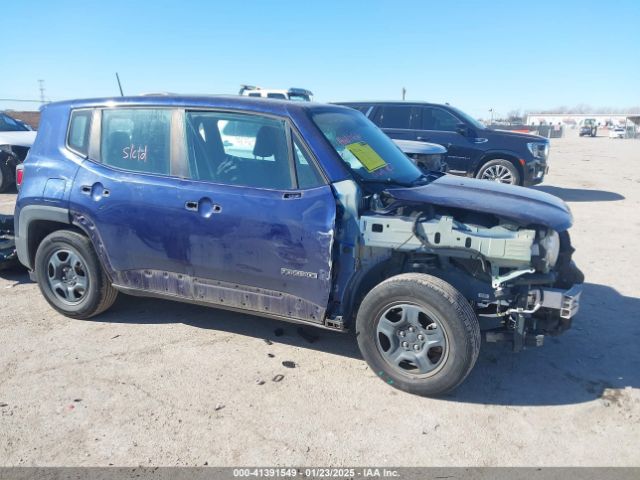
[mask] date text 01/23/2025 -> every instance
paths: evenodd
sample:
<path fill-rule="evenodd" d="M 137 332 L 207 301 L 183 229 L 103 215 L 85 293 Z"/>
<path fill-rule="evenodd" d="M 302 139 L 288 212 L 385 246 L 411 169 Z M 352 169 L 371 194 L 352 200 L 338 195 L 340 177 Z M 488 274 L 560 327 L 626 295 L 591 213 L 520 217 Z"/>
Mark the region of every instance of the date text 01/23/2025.
<path fill-rule="evenodd" d="M 233 469 L 233 476 L 237 478 L 247 477 L 278 478 L 294 477 L 309 478 L 368 478 L 385 477 L 390 478 L 400 476 L 397 470 L 382 468 L 306 468 L 302 469 L 290 468 L 252 468 Z"/>

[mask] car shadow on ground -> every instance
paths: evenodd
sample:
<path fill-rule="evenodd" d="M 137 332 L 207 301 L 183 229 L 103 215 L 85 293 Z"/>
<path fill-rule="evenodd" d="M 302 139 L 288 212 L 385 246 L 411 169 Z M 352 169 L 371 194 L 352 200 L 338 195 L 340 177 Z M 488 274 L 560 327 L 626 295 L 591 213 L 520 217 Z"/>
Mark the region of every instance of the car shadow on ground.
<path fill-rule="evenodd" d="M 31 283 L 33 283 L 30 279 L 28 274 L 25 268 L 13 261 L 12 261 L 10 266 L 5 268 L 0 269 L 0 278 L 14 283 L 12 283 L 5 288 L 11 288 L 20 285 Z"/>
<path fill-rule="evenodd" d="M 584 287 L 580 311 L 574 320 L 572 329 L 557 337 L 545 337 L 545 346 L 525 350 L 517 354 L 511 353 L 509 346 L 484 343 L 477 364 L 465 382 L 454 392 L 444 398 L 456 401 L 488 404 L 537 406 L 582 403 L 600 398 L 615 403 L 619 397 L 619 390 L 627 387 L 640 388 L 640 348 L 640 299 L 622 295 L 614 289 L 606 286 L 586 283 Z"/>
<path fill-rule="evenodd" d="M 625 200 L 624 196 L 614 192 L 591 189 L 581 189 L 542 185 L 539 185 L 531 188 L 536 190 L 551 194 L 558 197 L 567 202 L 595 202 L 616 201 Z"/>
<path fill-rule="evenodd" d="M 511 353 L 509 345 L 483 343 L 477 363 L 469 376 L 457 390 L 440 398 L 447 401 L 514 406 L 535 406 L 573 404 L 591 401 L 599 398 L 614 403 L 619 399 L 619 390 L 627 387 L 640 388 L 640 350 L 637 346 L 640 341 L 640 299 L 622 295 L 613 288 L 595 284 L 585 284 L 580 312 L 574 321 L 573 328 L 560 337 L 546 337 L 544 347 L 530 348 L 519 353 Z M 109 311 L 89 321 L 104 323 L 151 324 L 181 323 L 197 328 L 208 329 L 261 339 L 265 341 L 308 349 L 361 360 L 354 333 L 341 333 L 255 316 L 188 304 L 155 299 L 120 295 L 115 305 Z M 29 283 L 28 275 L 22 271 L 0 273 L 0 277 L 19 283 Z"/>
<path fill-rule="evenodd" d="M 10 186 L 3 192 L 1 193 L 6 194 L 17 194 L 18 192 L 16 184 L 15 183 Z"/>
<path fill-rule="evenodd" d="M 270 342 L 310 349 L 353 358 L 361 358 L 354 335 L 350 332 L 344 333 L 247 314 L 227 310 L 158 299 L 120 295 L 115 305 L 108 311 L 89 321 L 112 323 L 130 323 L 149 324 L 182 323 L 193 327 L 213 330 L 262 339 Z"/>

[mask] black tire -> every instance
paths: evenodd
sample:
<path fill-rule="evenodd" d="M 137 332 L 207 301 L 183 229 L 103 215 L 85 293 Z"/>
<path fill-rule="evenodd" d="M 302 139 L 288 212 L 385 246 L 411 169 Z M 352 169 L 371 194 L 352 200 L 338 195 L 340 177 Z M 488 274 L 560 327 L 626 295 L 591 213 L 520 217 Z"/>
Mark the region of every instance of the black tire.
<path fill-rule="evenodd" d="M 476 175 L 476 178 L 494 181 L 500 181 L 500 183 L 506 183 L 516 185 L 522 185 L 522 181 L 520 173 L 518 169 L 514 163 L 505 159 L 495 159 L 487 162 L 479 169 Z M 496 180 L 494 177 L 505 171 L 505 168 L 508 173 L 510 180 L 508 181 Z"/>
<path fill-rule="evenodd" d="M 356 333 L 360 350 L 371 369 L 385 382 L 403 391 L 425 396 L 435 396 L 451 391 L 465 379 L 474 366 L 479 353 L 481 340 L 478 320 L 470 304 L 454 287 L 438 278 L 427 274 L 409 273 L 391 277 L 378 285 L 366 295 L 358 311 L 356 322 Z M 394 365 L 388 360 L 389 355 L 384 352 L 383 340 L 385 335 L 378 332 L 384 315 L 405 305 L 428 312 L 428 317 L 434 317 L 445 339 L 444 346 L 441 350 L 440 357 L 431 372 L 425 374 L 417 373 L 417 368 L 412 369 L 410 361 L 403 367 L 404 360 L 398 365 Z M 420 337 L 419 332 L 429 335 L 426 330 L 419 330 L 411 334 Z M 400 354 L 420 355 L 410 349 Z M 401 349 L 400 339 L 409 337 L 399 337 L 397 351 Z"/>
<path fill-rule="evenodd" d="M 0 160 L 0 193 L 4 193 L 15 183 L 14 174 L 12 174 L 10 165 L 6 164 L 6 160 Z"/>
<path fill-rule="evenodd" d="M 35 258 L 35 272 L 38 284 L 44 297 L 55 310 L 68 317 L 80 319 L 87 319 L 105 311 L 115 302 L 118 292 L 112 286 L 102 267 L 93 247 L 89 239 L 80 233 L 68 230 L 59 230 L 45 237 L 38 247 Z M 58 260 L 66 256 L 72 255 L 80 261 L 81 268 L 73 267 L 71 275 L 77 274 L 77 278 L 82 278 L 87 287 L 77 291 L 75 297 L 70 300 L 64 300 L 60 292 L 66 290 L 62 288 L 54 290 L 51 279 L 56 269 L 52 264 L 55 255 Z"/>

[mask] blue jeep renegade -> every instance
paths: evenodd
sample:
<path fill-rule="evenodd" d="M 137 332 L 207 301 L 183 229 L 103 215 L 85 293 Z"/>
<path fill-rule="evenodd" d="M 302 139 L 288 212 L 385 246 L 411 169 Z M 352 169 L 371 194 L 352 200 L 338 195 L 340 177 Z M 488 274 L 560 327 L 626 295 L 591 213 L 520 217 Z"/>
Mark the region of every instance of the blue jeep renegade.
<path fill-rule="evenodd" d="M 567 232 L 573 221 L 566 204 L 552 196 L 520 187 L 419 170 L 382 131 L 357 111 L 341 106 L 239 97 L 142 96 L 51 103 L 44 108 L 37 138 L 24 164 L 22 183 L 15 211 L 16 245 L 20 261 L 28 267 L 50 305 L 66 316 L 82 319 L 100 314 L 112 305 L 118 292 L 164 298 L 225 308 L 338 330 L 355 329 L 362 354 L 375 373 L 397 388 L 424 395 L 440 394 L 457 386 L 475 365 L 483 330 L 486 341 L 509 341 L 517 351 L 525 345 L 541 345 L 546 334 L 556 334 L 568 328 L 578 308 L 583 276 L 571 261 L 572 249 Z"/>

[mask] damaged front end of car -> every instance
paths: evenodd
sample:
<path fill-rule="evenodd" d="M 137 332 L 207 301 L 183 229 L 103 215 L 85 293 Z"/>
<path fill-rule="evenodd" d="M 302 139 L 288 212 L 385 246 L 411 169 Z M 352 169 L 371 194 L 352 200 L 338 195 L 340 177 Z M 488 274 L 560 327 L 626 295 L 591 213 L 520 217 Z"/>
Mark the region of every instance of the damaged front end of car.
<path fill-rule="evenodd" d="M 570 327 L 572 319 L 578 311 L 584 276 L 571 260 L 573 251 L 567 229 L 572 225 L 572 216 L 566 204 L 555 197 L 529 189 L 447 176 L 442 176 L 423 186 L 407 188 L 388 188 L 367 198 L 367 208 L 358 220 L 362 246 L 377 251 L 387 251 L 401 258 L 402 270 L 425 273 L 439 277 L 454 286 L 470 301 L 478 317 L 486 342 L 511 342 L 516 352 L 527 346 L 542 346 L 545 335 L 557 335 Z"/>

